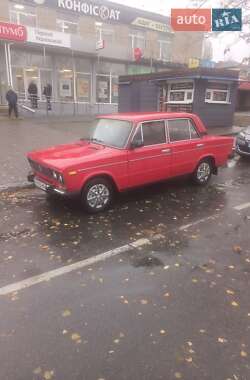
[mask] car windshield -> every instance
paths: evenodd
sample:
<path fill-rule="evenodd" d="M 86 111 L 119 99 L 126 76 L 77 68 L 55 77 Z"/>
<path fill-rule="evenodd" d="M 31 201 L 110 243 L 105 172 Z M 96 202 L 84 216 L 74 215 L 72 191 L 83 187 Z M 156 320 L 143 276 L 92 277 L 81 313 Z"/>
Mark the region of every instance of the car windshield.
<path fill-rule="evenodd" d="M 93 128 L 93 132 L 90 140 L 102 144 L 118 148 L 124 148 L 129 137 L 132 127 L 132 122 L 113 119 L 97 119 L 94 123 Z"/>

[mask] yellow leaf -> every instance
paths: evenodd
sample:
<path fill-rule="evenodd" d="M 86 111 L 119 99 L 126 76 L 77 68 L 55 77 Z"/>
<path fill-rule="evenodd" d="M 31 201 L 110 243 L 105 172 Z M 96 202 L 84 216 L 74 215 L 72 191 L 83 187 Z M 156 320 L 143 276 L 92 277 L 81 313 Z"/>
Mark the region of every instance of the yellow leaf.
<path fill-rule="evenodd" d="M 218 340 L 219 343 L 226 343 L 227 341 L 225 338 L 219 337 Z"/>
<path fill-rule="evenodd" d="M 248 356 L 247 352 L 246 352 L 242 350 L 240 354 L 241 354 L 241 357 L 247 357 Z"/>
<path fill-rule="evenodd" d="M 163 335 L 167 334 L 166 333 L 166 331 L 162 329 L 161 331 L 160 329 L 160 334 Z"/>
<path fill-rule="evenodd" d="M 41 374 L 42 370 L 41 367 L 39 367 L 37 368 L 32 372 L 36 375 L 37 375 Z"/>
<path fill-rule="evenodd" d="M 242 248 L 239 246 L 235 245 L 233 248 L 233 251 L 236 253 L 240 254 L 242 252 Z"/>
<path fill-rule="evenodd" d="M 80 341 L 81 340 L 81 336 L 79 334 L 75 333 L 74 332 L 71 336 L 71 339 L 74 341 Z"/>
<path fill-rule="evenodd" d="M 175 372 L 174 376 L 175 376 L 176 379 L 181 379 L 182 378 L 182 374 L 179 372 Z"/>
<path fill-rule="evenodd" d="M 71 311 L 68 309 L 67 309 L 63 311 L 62 314 L 63 317 L 69 317 L 71 315 Z"/>
<path fill-rule="evenodd" d="M 226 293 L 230 295 L 234 295 L 236 293 L 232 290 L 228 289 L 227 288 Z"/>
<path fill-rule="evenodd" d="M 231 305 L 234 307 L 238 307 L 240 305 L 236 302 L 234 301 L 230 303 L 232 304 Z"/>
<path fill-rule="evenodd" d="M 52 379 L 54 375 L 54 371 L 45 371 L 43 376 L 45 380 L 51 380 Z"/>
<path fill-rule="evenodd" d="M 188 363 L 191 363 L 193 361 L 192 357 L 189 357 L 185 359 Z"/>
<path fill-rule="evenodd" d="M 143 305 L 149 304 L 148 303 L 148 301 L 144 299 L 139 302 Z"/>

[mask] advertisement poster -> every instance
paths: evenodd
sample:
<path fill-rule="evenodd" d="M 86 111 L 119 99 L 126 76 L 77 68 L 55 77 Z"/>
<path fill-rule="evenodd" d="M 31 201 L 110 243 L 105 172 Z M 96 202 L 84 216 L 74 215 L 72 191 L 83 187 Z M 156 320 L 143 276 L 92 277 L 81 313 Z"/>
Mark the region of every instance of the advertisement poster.
<path fill-rule="evenodd" d="M 108 83 L 107 81 L 99 81 L 98 86 L 98 98 L 102 100 L 107 100 L 109 98 Z"/>
<path fill-rule="evenodd" d="M 71 79 L 61 79 L 60 82 L 60 96 L 63 97 L 72 97 L 72 86 Z"/>
<path fill-rule="evenodd" d="M 89 98 L 90 94 L 90 83 L 88 79 L 80 78 L 78 78 L 77 81 L 77 97 L 80 98 Z"/>

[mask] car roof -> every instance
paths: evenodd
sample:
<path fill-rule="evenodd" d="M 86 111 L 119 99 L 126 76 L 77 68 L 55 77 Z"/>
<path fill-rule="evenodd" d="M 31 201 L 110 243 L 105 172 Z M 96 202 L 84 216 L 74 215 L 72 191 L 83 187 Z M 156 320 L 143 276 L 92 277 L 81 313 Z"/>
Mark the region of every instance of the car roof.
<path fill-rule="evenodd" d="M 102 118 L 109 119 L 120 120 L 124 121 L 139 122 L 146 121 L 163 119 L 184 118 L 191 118 L 195 115 L 189 113 L 171 112 L 142 112 L 139 113 L 137 112 L 135 113 L 119 113 L 100 115 L 99 114 L 98 119 Z"/>

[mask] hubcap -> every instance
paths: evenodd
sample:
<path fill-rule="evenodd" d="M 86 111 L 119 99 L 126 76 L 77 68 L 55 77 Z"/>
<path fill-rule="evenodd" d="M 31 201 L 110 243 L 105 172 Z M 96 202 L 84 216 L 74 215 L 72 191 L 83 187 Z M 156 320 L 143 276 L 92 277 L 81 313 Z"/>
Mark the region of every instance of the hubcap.
<path fill-rule="evenodd" d="M 110 192 L 108 188 L 103 184 L 96 184 L 90 188 L 87 194 L 87 201 L 90 207 L 98 209 L 102 208 L 108 203 L 110 196 Z"/>
<path fill-rule="evenodd" d="M 206 182 L 208 180 L 211 171 L 210 166 L 207 162 L 204 162 L 200 164 L 197 171 L 197 177 L 200 182 Z"/>

